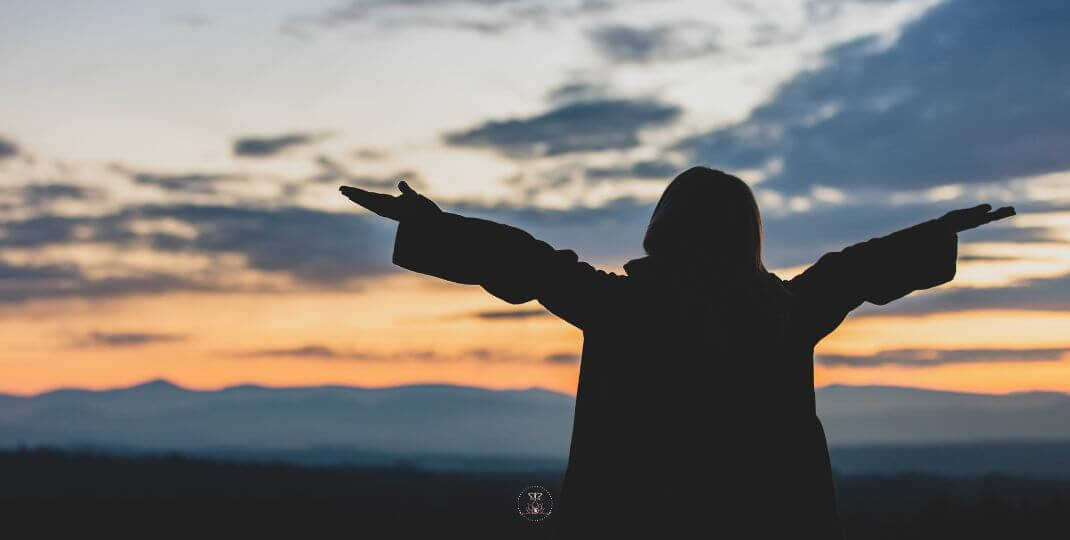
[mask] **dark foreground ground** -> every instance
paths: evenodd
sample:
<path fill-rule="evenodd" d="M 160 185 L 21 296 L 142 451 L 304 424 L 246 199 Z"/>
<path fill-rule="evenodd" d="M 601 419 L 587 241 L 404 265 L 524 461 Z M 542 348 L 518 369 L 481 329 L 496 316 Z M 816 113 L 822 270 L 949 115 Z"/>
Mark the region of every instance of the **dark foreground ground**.
<path fill-rule="evenodd" d="M 177 457 L 125 458 L 37 451 L 0 452 L 0 538 L 218 538 L 366 538 L 499 539 L 552 538 L 554 516 L 541 523 L 529 523 L 517 515 L 514 501 L 523 487 L 538 484 L 557 494 L 561 478 L 557 472 L 433 473 L 401 468 L 313 468 L 265 464 L 242 464 Z M 852 539 L 1011 539 L 1070 538 L 1070 480 L 1001 477 L 952 477 L 900 474 L 892 476 L 856 475 L 837 478 L 842 518 L 846 536 Z M 715 537 L 716 519 L 710 519 L 711 530 L 695 537 Z"/>

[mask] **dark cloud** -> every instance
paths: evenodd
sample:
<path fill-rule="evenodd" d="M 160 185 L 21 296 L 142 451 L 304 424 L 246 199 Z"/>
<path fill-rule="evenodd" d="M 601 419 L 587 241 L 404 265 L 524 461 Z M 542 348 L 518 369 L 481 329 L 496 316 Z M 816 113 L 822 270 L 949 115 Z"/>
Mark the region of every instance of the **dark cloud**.
<path fill-rule="evenodd" d="M 356 352 L 341 352 L 323 345 L 306 345 L 293 348 L 263 349 L 242 354 L 241 356 L 260 357 L 283 357 L 360 361 L 373 359 L 372 355 L 366 353 Z"/>
<path fill-rule="evenodd" d="M 801 191 L 813 184 L 865 188 L 921 188 L 953 182 L 983 182 L 1070 169 L 1070 101 L 1070 73 L 1065 62 L 1070 43 L 1066 38 L 1066 21 L 1070 19 L 1070 4 L 1059 0 L 1008 2 L 1000 0 L 953 0 L 935 8 L 907 27 L 895 45 L 880 52 L 875 38 L 863 39 L 829 50 L 827 67 L 798 75 L 741 123 L 684 140 L 678 148 L 690 152 L 700 161 L 728 169 L 757 167 L 775 158 L 783 159 L 783 170 L 769 179 L 769 185 L 788 191 Z"/>
<path fill-rule="evenodd" d="M 15 156 L 18 152 L 18 147 L 12 142 L 0 136 L 0 160 L 11 157 Z"/>
<path fill-rule="evenodd" d="M 153 239 L 160 249 L 182 249 L 205 253 L 239 253 L 245 255 L 249 266 L 256 270 L 286 272 L 309 285 L 334 285 L 351 278 L 389 273 L 396 270 L 391 262 L 394 222 L 366 214 L 334 213 L 297 208 L 259 208 L 193 205 L 143 207 L 125 212 L 125 218 L 172 218 L 191 225 L 200 233 L 194 238 L 187 239 L 161 235 Z M 172 242 L 172 246 L 159 245 L 161 241 Z"/>
<path fill-rule="evenodd" d="M 330 358 L 336 357 L 338 353 L 328 347 L 320 345 L 307 345 L 301 347 L 285 349 L 265 349 L 251 352 L 249 355 L 254 356 L 272 356 L 303 357 Z"/>
<path fill-rule="evenodd" d="M 49 183 L 47 184 L 30 184 L 11 189 L 23 204 L 36 207 L 62 200 L 88 200 L 100 198 L 103 194 L 98 190 L 71 184 Z"/>
<path fill-rule="evenodd" d="M 177 341 L 186 339 L 186 336 L 170 334 L 127 332 L 112 333 L 110 332 L 91 332 L 90 334 L 78 342 L 77 345 L 82 346 L 121 347 L 137 346 L 155 343 Z"/>
<path fill-rule="evenodd" d="M 924 349 L 899 349 L 882 351 L 871 355 L 840 355 L 822 354 L 815 357 L 815 361 L 821 364 L 830 366 L 875 367 L 889 365 L 896 365 L 910 367 L 931 367 L 949 364 L 974 363 L 1058 361 L 1070 348 L 1034 348 L 1032 349 L 974 349 L 952 350 Z"/>
<path fill-rule="evenodd" d="M 589 36 L 600 52 L 610 60 L 621 63 L 639 63 L 690 58 L 714 52 L 719 49 L 713 29 L 705 25 L 690 22 L 684 23 L 664 24 L 646 28 L 618 25 L 603 26 L 590 32 Z"/>
<path fill-rule="evenodd" d="M 501 310 L 483 311 L 475 313 L 474 317 L 478 319 L 489 320 L 511 320 L 536 318 L 549 316 L 549 312 L 544 309 L 529 309 L 525 310 Z"/>
<path fill-rule="evenodd" d="M 216 290 L 211 286 L 193 281 L 181 276 L 158 273 L 146 273 L 125 277 L 91 278 L 75 265 L 12 265 L 0 261 L 0 302 L 19 302 L 40 299 L 75 297 L 88 298 L 102 298 L 141 294 L 156 294 L 178 290 Z"/>
<path fill-rule="evenodd" d="M 241 138 L 235 141 L 233 151 L 235 155 L 250 157 L 262 157 L 274 155 L 291 146 L 307 144 L 314 141 L 317 137 L 310 134 L 293 133 L 276 136 L 249 136 Z"/>
<path fill-rule="evenodd" d="M 236 179 L 234 176 L 221 174 L 204 174 L 200 173 L 188 174 L 158 174 L 141 172 L 143 173 L 132 173 L 131 178 L 135 183 L 156 186 L 168 191 L 211 194 L 216 192 L 216 184 L 225 181 Z"/>
<path fill-rule="evenodd" d="M 393 353 L 377 354 L 355 351 L 341 351 L 321 344 L 310 344 L 297 347 L 262 349 L 236 353 L 235 357 L 256 358 L 268 357 L 289 358 L 301 358 L 311 360 L 326 360 L 344 362 L 397 362 L 406 361 L 431 362 L 443 360 L 447 358 L 431 350 L 419 350 L 401 351 Z M 479 350 L 464 352 L 465 356 L 479 357 Z"/>
<path fill-rule="evenodd" d="M 579 356 L 573 353 L 556 353 L 547 355 L 543 359 L 544 362 L 554 364 L 578 364 L 580 360 Z"/>
<path fill-rule="evenodd" d="M 0 247 L 32 249 L 79 243 L 101 243 L 119 247 L 145 247 L 166 252 L 186 252 L 196 254 L 242 254 L 251 269 L 288 273 L 306 286 L 341 286 L 345 280 L 394 272 L 398 269 L 391 263 L 394 223 L 368 214 L 333 213 L 293 208 L 258 208 L 186 205 L 129 207 L 117 213 L 95 217 L 74 217 L 46 215 L 0 223 Z M 133 272 L 128 278 L 90 278 L 76 265 L 56 265 L 30 266 L 4 265 L 0 267 L 0 299 L 9 301 L 66 296 L 91 297 L 184 290 L 215 290 L 217 285 L 177 274 Z M 199 233 L 191 238 L 162 233 L 137 234 L 129 227 L 133 221 L 169 218 L 192 227 Z"/>
<path fill-rule="evenodd" d="M 0 261 L 0 289 L 4 285 L 16 285 L 15 281 L 19 281 L 29 279 L 50 280 L 55 279 L 69 279 L 78 277 L 78 273 L 73 271 L 70 267 L 59 265 L 13 265 Z"/>
<path fill-rule="evenodd" d="M 645 128 L 665 125 L 674 121 L 681 113 L 680 107 L 647 100 L 595 100 L 568 104 L 533 117 L 500 121 L 490 121 L 471 129 L 446 135 L 444 140 L 451 145 L 492 148 L 504 154 L 517 157 L 549 156 L 577 152 L 633 148 L 639 145 L 638 133 Z"/>
<path fill-rule="evenodd" d="M 28 248 L 43 247 L 51 245 L 75 241 L 79 239 L 78 230 L 94 230 L 98 228 L 107 227 L 112 221 L 108 216 L 96 219 L 88 217 L 75 217 L 44 214 L 20 220 L 11 220 L 0 222 L 0 230 L 3 234 L 0 238 L 0 247 Z"/>
<path fill-rule="evenodd" d="M 659 160 L 644 160 L 627 165 L 608 167 L 590 167 L 585 170 L 586 177 L 591 180 L 608 180 L 633 178 L 669 181 L 682 171 L 680 167 L 670 162 Z"/>

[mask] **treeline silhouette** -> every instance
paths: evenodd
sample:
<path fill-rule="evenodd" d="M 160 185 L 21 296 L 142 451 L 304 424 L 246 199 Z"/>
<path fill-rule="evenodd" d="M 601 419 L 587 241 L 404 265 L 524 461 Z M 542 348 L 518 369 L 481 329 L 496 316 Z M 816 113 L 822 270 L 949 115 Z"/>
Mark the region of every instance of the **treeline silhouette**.
<path fill-rule="evenodd" d="M 190 458 L 179 455 L 124 457 L 36 449 L 0 452 L 0 520 L 5 530 L 29 531 L 29 537 L 135 537 L 452 538 L 553 538 L 555 519 L 530 524 L 515 512 L 516 497 L 525 486 L 537 484 L 559 494 L 561 472 L 434 473 L 410 468 L 304 467 L 275 463 L 244 463 Z M 845 534 L 848 539 L 1065 538 L 1070 528 L 1070 480 L 995 476 L 953 478 L 917 474 L 837 476 L 840 513 Z M 643 496 L 607 493 L 606 497 L 619 497 L 623 514 L 642 511 Z M 777 509 L 769 507 L 769 519 L 776 519 Z"/>

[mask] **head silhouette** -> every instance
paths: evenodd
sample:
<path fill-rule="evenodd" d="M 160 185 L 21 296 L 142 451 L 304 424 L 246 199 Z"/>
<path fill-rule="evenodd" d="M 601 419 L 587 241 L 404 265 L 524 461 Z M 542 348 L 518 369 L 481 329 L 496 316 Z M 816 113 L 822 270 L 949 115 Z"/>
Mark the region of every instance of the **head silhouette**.
<path fill-rule="evenodd" d="M 747 184 L 735 176 L 708 167 L 693 167 L 681 173 L 667 186 L 655 208 L 642 244 L 647 254 L 655 257 L 708 264 L 726 270 L 765 271 L 761 256 L 762 232 L 760 213 L 752 191 Z"/>

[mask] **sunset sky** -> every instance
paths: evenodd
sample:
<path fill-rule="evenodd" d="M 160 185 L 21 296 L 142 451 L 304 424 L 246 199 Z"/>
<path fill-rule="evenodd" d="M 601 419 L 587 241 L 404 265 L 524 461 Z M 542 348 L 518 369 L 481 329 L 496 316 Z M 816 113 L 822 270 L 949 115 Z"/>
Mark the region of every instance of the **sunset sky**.
<path fill-rule="evenodd" d="M 476 287 L 450 284 L 391 265 L 394 223 L 363 211 L 338 194 L 341 183 L 392 192 L 402 178 L 447 210 L 509 223 L 609 271 L 641 255 L 641 237 L 657 197 L 673 175 L 697 163 L 734 172 L 753 186 L 765 219 L 767 266 L 786 279 L 828 252 L 980 202 L 1016 206 L 1019 216 L 960 234 L 958 275 L 951 284 L 881 307 L 864 305 L 818 347 L 817 384 L 885 384 L 989 392 L 1070 388 L 1070 4 L 1064 1 L 933 0 L 628 0 L 247 0 L 189 2 L 15 0 L 6 2 L 0 32 L 0 393 L 30 394 L 59 387 L 111 388 L 159 378 L 203 390 L 244 383 L 278 386 L 329 384 L 376 386 L 431 382 L 575 392 L 582 334 L 533 303 L 512 307 Z M 680 369 L 684 359 L 650 358 L 650 369 Z"/>

